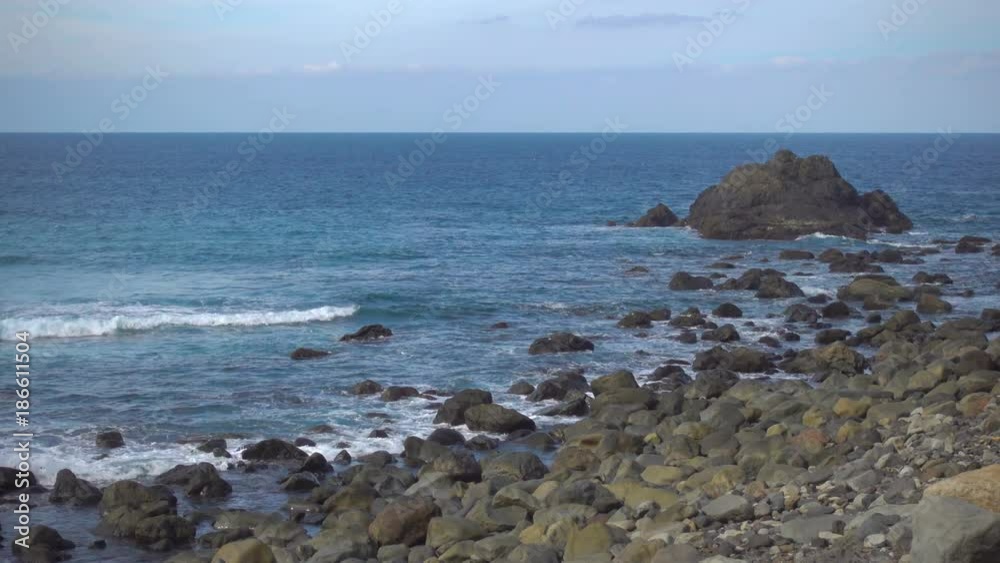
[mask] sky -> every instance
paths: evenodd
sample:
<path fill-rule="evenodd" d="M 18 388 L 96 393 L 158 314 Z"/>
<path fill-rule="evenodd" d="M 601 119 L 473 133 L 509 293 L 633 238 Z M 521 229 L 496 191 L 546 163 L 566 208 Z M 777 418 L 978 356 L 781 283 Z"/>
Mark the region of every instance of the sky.
<path fill-rule="evenodd" d="M 0 7 L 0 131 L 254 131 L 277 127 L 284 131 L 540 131 L 597 131 L 615 119 L 631 132 L 934 132 L 939 131 L 1000 132 L 1000 2 L 985 0 L 4 0 Z"/>

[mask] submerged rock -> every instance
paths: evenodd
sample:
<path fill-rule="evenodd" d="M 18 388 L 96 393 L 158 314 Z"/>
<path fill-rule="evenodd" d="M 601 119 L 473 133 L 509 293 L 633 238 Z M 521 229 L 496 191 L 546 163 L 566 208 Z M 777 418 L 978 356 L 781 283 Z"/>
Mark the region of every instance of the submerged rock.
<path fill-rule="evenodd" d="M 871 233 L 883 230 L 893 233 L 899 233 L 912 228 L 912 223 L 887 194 L 878 189 L 862 195 L 842 177 L 830 159 L 824 156 L 797 157 L 792 151 L 780 150 L 768 162 L 761 164 L 753 163 L 740 166 L 729 172 L 720 183 L 703 191 L 692 205 L 685 223 L 699 231 L 706 238 L 735 240 L 758 239 L 790 240 L 807 234 L 820 233 L 864 239 Z"/>
<path fill-rule="evenodd" d="M 330 355 L 331 352 L 301 347 L 294 350 L 290 355 L 291 360 L 300 360 L 313 359 L 323 357 Z"/>

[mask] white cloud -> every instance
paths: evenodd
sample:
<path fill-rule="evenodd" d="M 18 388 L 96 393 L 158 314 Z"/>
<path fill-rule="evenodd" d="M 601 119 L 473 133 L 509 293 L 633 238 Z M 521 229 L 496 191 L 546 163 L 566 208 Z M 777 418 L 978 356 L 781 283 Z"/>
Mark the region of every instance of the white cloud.
<path fill-rule="evenodd" d="M 335 72 L 342 67 L 335 61 L 330 61 L 324 64 L 305 64 L 302 69 L 307 73 L 311 73 L 318 74 Z"/>

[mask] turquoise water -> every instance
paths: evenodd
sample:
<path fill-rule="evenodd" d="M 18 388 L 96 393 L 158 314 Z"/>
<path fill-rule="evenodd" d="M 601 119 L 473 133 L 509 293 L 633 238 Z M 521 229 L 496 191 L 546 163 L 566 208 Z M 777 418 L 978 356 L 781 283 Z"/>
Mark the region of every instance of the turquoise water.
<path fill-rule="evenodd" d="M 726 255 L 745 254 L 740 266 L 758 266 L 784 248 L 871 247 L 931 244 L 931 240 L 974 234 L 1000 239 L 1000 136 L 962 135 L 946 145 L 938 135 L 796 135 L 780 142 L 800 154 L 828 153 L 846 178 L 862 191 L 882 186 L 914 221 L 914 232 L 863 243 L 815 236 L 785 243 L 705 241 L 686 229 L 639 230 L 607 226 L 607 221 L 633 219 L 661 200 L 682 216 L 698 193 L 769 144 L 765 135 L 626 135 L 585 156 L 592 134 L 451 136 L 401 184 L 390 186 L 384 178 L 422 137 L 415 135 L 279 135 L 248 157 L 244 135 L 113 135 L 59 178 L 51 168 L 82 135 L 0 135 L 0 230 L 4 243 L 0 251 L 0 346 L 12 348 L 14 331 L 32 332 L 34 468 L 45 483 L 63 466 L 98 482 L 153 475 L 179 463 L 213 459 L 178 441 L 218 433 L 237 433 L 230 447 L 265 437 L 295 438 L 316 424 L 333 424 L 336 434 L 317 437 L 319 451 L 332 456 L 347 441 L 353 454 L 379 449 L 398 450 L 407 434 L 429 432 L 433 412 L 422 399 L 390 404 L 348 396 L 344 389 L 360 380 L 449 390 L 472 386 L 493 389 L 497 400 L 531 414 L 540 408 L 503 392 L 515 379 L 542 380 L 545 371 L 579 364 L 593 376 L 621 367 L 645 374 L 669 359 L 688 359 L 709 343 L 679 344 L 668 326 L 655 327 L 644 339 L 615 327 L 614 320 L 633 308 L 709 309 L 724 301 L 737 301 L 757 327 L 738 326 L 747 341 L 775 331 L 784 302 L 759 302 L 741 294 L 670 292 L 666 283 L 675 271 L 706 272 L 706 266 Z M 947 296 L 960 315 L 996 304 L 997 258 L 944 252 L 920 266 L 889 266 L 886 270 L 906 280 L 918 269 L 947 272 L 957 281 L 951 293 L 973 288 L 976 297 Z M 526 353 L 530 340 L 554 330 L 573 330 L 596 341 L 594 354 L 534 358 Z M 828 274 L 822 264 L 778 263 L 809 294 L 832 291 L 850 276 Z M 338 337 L 369 323 L 384 323 L 396 333 L 389 341 L 368 345 L 343 345 Z M 99 460 L 93 437 L 101 427 L 121 428 L 129 446 Z M 287 356 L 298 345 L 330 350 L 326 359 L 294 363 Z M 650 268 L 650 276 L 624 276 L 636 264 Z M 389 428 L 390 438 L 367 438 L 373 428 Z M 370 412 L 387 412 L 392 421 L 381 424 Z M 490 330 L 498 320 L 511 323 L 508 330 Z M 11 465 L 13 457 L 5 448 L 0 465 Z M 11 386 L 0 391 L 12 403 Z"/>

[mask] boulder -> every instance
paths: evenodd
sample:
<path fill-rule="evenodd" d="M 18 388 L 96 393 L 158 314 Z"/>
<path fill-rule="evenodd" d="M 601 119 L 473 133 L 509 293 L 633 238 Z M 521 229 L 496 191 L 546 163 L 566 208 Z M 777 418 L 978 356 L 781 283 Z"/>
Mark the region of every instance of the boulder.
<path fill-rule="evenodd" d="M 465 411 L 464 416 L 467 427 L 471 430 L 509 434 L 518 430 L 535 430 L 536 425 L 530 418 L 514 410 L 493 404 L 481 404 L 469 408 Z"/>
<path fill-rule="evenodd" d="M 125 444 L 122 434 L 118 431 L 111 430 L 98 433 L 95 439 L 96 446 L 100 448 L 109 449 L 113 449 L 123 447 Z"/>
<path fill-rule="evenodd" d="M 693 276 L 686 272 L 678 272 L 670 279 L 669 288 L 676 291 L 690 291 L 711 289 L 713 284 L 710 278 L 702 276 Z"/>
<path fill-rule="evenodd" d="M 72 506 L 89 506 L 98 504 L 102 497 L 102 491 L 86 480 L 80 479 L 69 469 L 62 469 L 57 474 L 56 481 L 48 500 L 54 504 L 68 504 Z"/>
<path fill-rule="evenodd" d="M 798 157 L 789 150 L 779 150 L 768 162 L 745 164 L 730 171 L 720 183 L 703 191 L 692 205 L 685 223 L 707 238 L 735 240 L 756 239 L 790 240 L 807 234 L 820 233 L 864 239 L 871 233 L 883 230 L 897 234 L 912 228 L 912 223 L 899 209 L 887 194 L 878 190 L 861 195 L 841 177 L 831 160 L 824 156 Z"/>
<path fill-rule="evenodd" d="M 815 255 L 811 252 L 803 250 L 791 249 L 786 249 L 779 252 L 779 259 L 786 260 L 811 260 L 815 258 Z"/>
<path fill-rule="evenodd" d="M 215 554 L 211 559 L 211 563 L 276 563 L 276 560 L 270 547 L 258 539 L 254 538 L 248 538 L 224 544 Z"/>
<path fill-rule="evenodd" d="M 370 325 L 365 325 L 356 332 L 342 336 L 340 340 L 343 342 L 366 342 L 379 340 L 387 338 L 393 335 L 392 331 L 380 324 L 374 324 Z"/>
<path fill-rule="evenodd" d="M 540 383 L 533 392 L 528 395 L 527 400 L 534 402 L 551 399 L 560 400 L 565 399 L 570 392 L 576 392 L 585 393 L 591 390 L 589 384 L 581 371 L 577 370 L 570 370 L 559 373 L 554 377 Z"/>
<path fill-rule="evenodd" d="M 383 390 L 380 396 L 381 400 L 388 402 L 393 402 L 416 397 L 420 395 L 419 391 L 415 388 L 410 386 L 389 386 Z"/>
<path fill-rule="evenodd" d="M 1000 553 L 1000 514 L 986 510 L 957 498 L 934 496 L 928 496 L 921 501 L 913 515 L 913 536 L 911 554 L 913 563 L 985 563 L 996 560 Z"/>
<path fill-rule="evenodd" d="M 734 304 L 726 302 L 713 309 L 712 314 L 718 317 L 725 318 L 741 318 L 743 314 L 742 310 Z"/>
<path fill-rule="evenodd" d="M 491 404 L 493 401 L 491 392 L 477 389 L 466 389 L 460 391 L 445 401 L 438 410 L 433 422 L 436 424 L 445 423 L 453 425 L 460 425 L 465 423 L 465 412 L 471 407 L 483 404 Z"/>
<path fill-rule="evenodd" d="M 557 332 L 548 336 L 537 339 L 529 346 L 529 354 L 534 355 L 590 351 L 594 350 L 594 344 L 590 341 L 586 339 L 568 332 Z"/>
<path fill-rule="evenodd" d="M 537 455 L 529 452 L 509 452 L 500 454 L 492 455 L 482 460 L 482 475 L 484 480 L 502 477 L 520 481 L 536 479 L 541 479 L 549 470 Z"/>
<path fill-rule="evenodd" d="M 941 314 L 951 312 L 953 308 L 951 304 L 935 295 L 928 293 L 921 293 L 918 299 L 916 309 L 918 313 L 925 314 Z"/>
<path fill-rule="evenodd" d="M 232 486 L 220 476 L 214 465 L 204 462 L 192 465 L 178 465 L 157 477 L 155 482 L 168 485 L 176 485 L 184 487 L 187 495 L 192 497 L 213 498 L 223 498 L 232 492 Z"/>
<path fill-rule="evenodd" d="M 803 297 L 804 293 L 798 285 L 785 279 L 779 275 L 767 275 L 762 278 L 755 296 L 762 299 L 773 299 L 797 297 Z"/>
<path fill-rule="evenodd" d="M 349 392 L 353 395 L 371 395 L 381 393 L 383 390 L 383 385 L 371 380 L 366 380 L 353 385 Z"/>
<path fill-rule="evenodd" d="M 625 370 L 618 370 L 608 375 L 596 378 L 590 383 L 595 397 L 612 390 L 629 388 L 634 389 L 639 387 L 631 371 Z"/>
<path fill-rule="evenodd" d="M 263 461 L 303 461 L 308 458 L 308 454 L 292 444 L 283 440 L 277 439 L 267 439 L 249 446 L 242 451 L 241 456 L 244 460 Z"/>
<path fill-rule="evenodd" d="M 41 524 L 31 524 L 26 543 L 31 547 L 25 548 L 18 543 L 11 542 L 11 551 L 18 560 L 25 563 L 35 563 L 63 561 L 70 559 L 70 555 L 64 552 L 74 549 L 76 544 L 65 539 L 54 529 Z"/>
<path fill-rule="evenodd" d="M 961 473 L 955 476 L 933 484 L 926 489 L 924 496 L 947 497 L 959 499 L 1000 515 L 1000 464 L 995 464 L 980 469 Z"/>
<path fill-rule="evenodd" d="M 668 227 L 677 223 L 680 219 L 665 205 L 660 203 L 647 211 L 642 217 L 635 221 L 628 224 L 631 227 Z"/>
<path fill-rule="evenodd" d="M 722 369 L 747 373 L 759 373 L 772 369 L 774 365 L 766 353 L 747 347 L 736 347 L 728 349 L 718 345 L 708 350 L 696 354 L 692 367 L 699 371 L 717 369 Z"/>
<path fill-rule="evenodd" d="M 649 313 L 642 311 L 632 311 L 624 316 L 617 324 L 618 327 L 627 329 L 638 328 L 648 328 L 652 326 L 653 318 Z"/>
<path fill-rule="evenodd" d="M 326 351 L 301 347 L 294 350 L 290 355 L 292 360 L 302 360 L 313 359 L 323 357 L 330 355 L 330 352 Z"/>
<path fill-rule="evenodd" d="M 427 534 L 428 526 L 431 519 L 441 515 L 441 510 L 429 497 L 402 497 L 387 505 L 374 519 L 369 526 L 369 534 L 376 543 L 382 546 L 397 544 L 412 546 L 423 542 Z"/>

